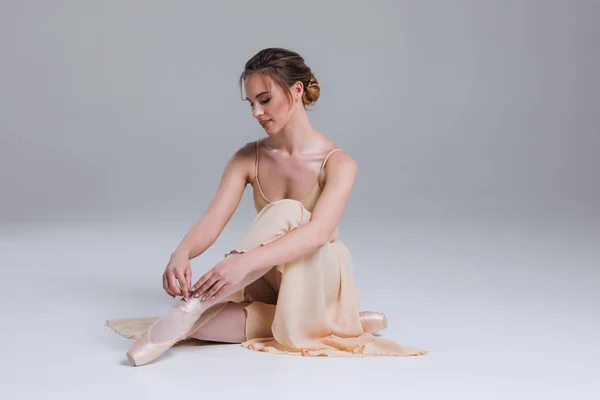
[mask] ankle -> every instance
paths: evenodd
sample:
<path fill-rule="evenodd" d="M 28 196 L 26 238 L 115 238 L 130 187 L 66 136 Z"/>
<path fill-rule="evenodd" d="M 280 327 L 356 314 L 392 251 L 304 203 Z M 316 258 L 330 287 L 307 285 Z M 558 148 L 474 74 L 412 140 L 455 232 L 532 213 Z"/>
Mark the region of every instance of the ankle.
<path fill-rule="evenodd" d="M 202 302 L 199 297 L 190 296 L 186 302 L 184 299 L 178 301 L 173 307 L 177 308 L 185 312 L 193 314 L 199 317 L 204 311 L 209 308 L 208 301 Z"/>

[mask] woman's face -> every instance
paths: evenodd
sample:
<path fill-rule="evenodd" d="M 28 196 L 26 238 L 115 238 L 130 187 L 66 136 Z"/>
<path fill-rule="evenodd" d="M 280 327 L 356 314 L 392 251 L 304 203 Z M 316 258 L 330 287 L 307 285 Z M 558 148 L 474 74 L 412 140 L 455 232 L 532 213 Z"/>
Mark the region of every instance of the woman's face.
<path fill-rule="evenodd" d="M 252 111 L 253 117 L 258 121 L 269 136 L 277 134 L 289 121 L 294 109 L 289 97 L 284 90 L 269 77 L 254 73 L 245 79 L 245 83 L 246 99 L 249 103 Z"/>

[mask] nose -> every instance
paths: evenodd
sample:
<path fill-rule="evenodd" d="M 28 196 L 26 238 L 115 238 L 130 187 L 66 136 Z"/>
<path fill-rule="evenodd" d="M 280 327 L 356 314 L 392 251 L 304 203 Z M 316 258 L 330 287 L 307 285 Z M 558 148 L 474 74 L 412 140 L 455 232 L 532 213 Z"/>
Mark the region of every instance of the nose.
<path fill-rule="evenodd" d="M 258 119 L 260 116 L 264 114 L 264 113 L 260 105 L 255 103 L 253 109 L 252 107 L 252 111 L 253 117 Z"/>

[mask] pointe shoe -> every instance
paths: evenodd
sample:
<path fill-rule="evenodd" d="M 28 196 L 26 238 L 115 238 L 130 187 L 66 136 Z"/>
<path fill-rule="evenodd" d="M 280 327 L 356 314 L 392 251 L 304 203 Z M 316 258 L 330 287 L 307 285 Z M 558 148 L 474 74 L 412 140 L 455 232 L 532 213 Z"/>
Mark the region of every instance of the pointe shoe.
<path fill-rule="evenodd" d="M 361 324 L 365 333 L 376 333 L 381 331 L 385 329 L 388 325 L 386 315 L 382 313 L 369 311 L 365 311 L 359 313 Z"/>
<path fill-rule="evenodd" d="M 135 366 L 140 366 L 148 363 L 154 360 L 163 354 L 180 341 L 187 339 L 194 331 L 195 323 L 188 328 L 174 339 L 159 342 L 150 340 L 149 333 L 154 324 L 138 339 L 128 351 L 126 355 L 130 362 Z M 174 306 L 186 312 L 193 313 L 199 317 L 201 313 L 195 312 L 193 310 L 194 308 L 192 303 L 199 300 L 190 298 L 186 303 L 183 299 Z"/>

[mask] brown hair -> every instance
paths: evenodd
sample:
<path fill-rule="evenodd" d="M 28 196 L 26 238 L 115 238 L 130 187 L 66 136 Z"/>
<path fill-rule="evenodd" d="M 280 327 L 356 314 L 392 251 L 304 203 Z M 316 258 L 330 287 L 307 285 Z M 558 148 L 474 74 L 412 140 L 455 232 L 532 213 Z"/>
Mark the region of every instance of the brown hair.
<path fill-rule="evenodd" d="M 292 95 L 289 89 L 293 84 L 299 81 L 303 84 L 304 88 L 302 99 L 305 109 L 307 105 L 314 104 L 318 99 L 320 95 L 320 90 L 318 82 L 311 70 L 305 63 L 304 58 L 294 51 L 281 48 L 267 48 L 260 51 L 246 62 L 244 69 L 239 79 L 240 91 L 241 91 L 243 81 L 252 74 L 257 73 L 261 75 L 271 77 L 288 95 L 291 101 Z"/>

